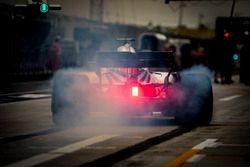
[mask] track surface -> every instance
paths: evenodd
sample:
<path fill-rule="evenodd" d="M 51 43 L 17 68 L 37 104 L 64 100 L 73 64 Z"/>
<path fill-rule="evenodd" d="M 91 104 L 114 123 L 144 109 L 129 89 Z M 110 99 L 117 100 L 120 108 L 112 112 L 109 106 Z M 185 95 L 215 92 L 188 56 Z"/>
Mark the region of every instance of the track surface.
<path fill-rule="evenodd" d="M 112 125 L 103 125 L 99 122 L 94 122 L 90 125 L 80 126 L 72 128 L 62 129 L 55 127 L 51 121 L 50 105 L 51 101 L 50 97 L 39 97 L 20 101 L 13 100 L 0 104 L 0 166 L 89 166 L 129 166 L 216 166 L 222 165 L 233 166 L 249 166 L 250 144 L 250 103 L 250 88 L 235 82 L 233 85 L 214 85 L 214 117 L 210 126 L 185 128 L 174 125 L 171 120 L 165 120 L 169 125 L 157 124 L 137 124 L 116 126 Z M 30 92 L 24 90 L 17 95 L 23 95 L 30 94 Z M 45 91 L 38 94 L 50 94 Z M 7 96 L 2 94 L 2 98 Z"/>

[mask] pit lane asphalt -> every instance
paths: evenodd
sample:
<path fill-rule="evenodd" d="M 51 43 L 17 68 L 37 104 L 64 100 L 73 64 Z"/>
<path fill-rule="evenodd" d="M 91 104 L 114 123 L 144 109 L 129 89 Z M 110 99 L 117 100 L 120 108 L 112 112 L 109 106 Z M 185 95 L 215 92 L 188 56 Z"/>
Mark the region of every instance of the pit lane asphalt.
<path fill-rule="evenodd" d="M 12 102 L 29 100 L 45 98 L 49 98 L 51 93 L 51 89 L 52 81 L 50 80 L 44 80 L 42 81 L 22 82 L 12 83 L 8 83 L 10 84 L 3 86 L 5 87 L 0 87 L 0 104 L 3 103 L 8 103 Z M 26 96 L 29 95 L 31 96 Z M 33 94 L 33 98 L 32 96 Z"/>
<path fill-rule="evenodd" d="M 51 121 L 50 104 L 50 99 L 38 99 L 36 100 L 30 100 L 1 104 L 0 105 L 0 152 L 1 154 L 0 165 L 3 166 L 10 164 L 21 166 L 18 162 L 43 154 L 49 155 L 46 157 L 51 157 L 50 151 L 61 148 L 74 143 L 87 140 L 93 137 L 111 134 L 117 135 L 113 140 L 111 146 L 107 146 L 104 142 L 100 142 L 98 147 L 92 145 L 82 150 L 80 146 L 79 150 L 85 152 L 85 153 L 78 156 L 78 160 L 83 155 L 87 156 L 78 161 L 73 160 L 75 156 L 72 157 L 71 164 L 66 166 L 78 166 L 88 163 L 90 165 L 106 161 L 111 158 L 118 156 L 120 161 L 128 157 L 126 156 L 135 154 L 163 141 L 186 132 L 184 129 L 178 129 L 178 127 L 173 125 L 168 126 L 156 125 L 150 126 L 146 125 L 142 125 L 112 126 L 102 126 L 102 125 L 71 128 L 60 130 L 56 129 Z M 56 166 L 49 163 L 56 163 L 60 156 L 57 159 L 48 161 L 42 161 L 40 162 L 42 166 L 49 162 L 48 166 Z M 68 155 L 77 154 L 77 151 L 66 155 L 61 155 L 63 159 L 68 159 Z M 93 150 L 101 150 L 99 148 L 104 151 L 93 153 Z M 93 154 L 89 157 L 88 157 L 92 151 Z M 118 161 L 113 161 L 114 163 Z"/>
<path fill-rule="evenodd" d="M 214 85 L 214 117 L 210 126 L 196 127 L 178 135 L 169 137 L 172 132 L 174 135 L 179 128 L 175 125 L 163 126 L 126 126 L 118 127 L 110 126 L 79 127 L 56 132 L 28 136 L 20 139 L 7 142 L 0 143 L 1 166 L 9 164 L 20 165 L 18 162 L 29 159 L 36 156 L 40 159 L 43 154 L 46 158 L 60 154 L 56 159 L 50 159 L 34 165 L 37 166 L 95 166 L 101 163 L 101 166 L 164 166 L 170 165 L 174 161 L 184 166 L 219 166 L 223 165 L 232 166 L 249 166 L 250 144 L 250 129 L 249 125 L 250 121 L 250 107 L 249 102 L 250 88 L 238 83 L 230 85 Z M 54 127 L 51 121 L 50 106 L 50 98 L 46 99 L 31 100 L 2 104 L 0 104 L 0 134 L 2 139 L 10 139 L 9 137 L 25 135 L 46 131 Z M 216 139 L 216 147 L 207 147 L 203 149 L 198 153 L 191 156 L 199 157 L 192 160 L 180 158 L 194 147 L 209 139 Z M 85 145 L 72 152 L 65 152 L 65 148 L 70 145 L 79 143 L 84 141 Z M 89 145 L 85 143 L 98 137 L 104 138 L 110 136 L 107 140 L 100 140 Z M 55 151 L 60 151 L 61 148 L 61 152 L 52 152 Z"/>
<path fill-rule="evenodd" d="M 250 166 L 249 156 L 250 154 L 250 103 L 249 105 L 250 97 L 250 87 L 237 83 L 230 85 L 214 85 L 214 116 L 212 122 L 209 126 L 197 127 L 191 131 L 168 141 L 164 142 L 127 159 L 117 163 L 111 167 L 131 166 L 148 167 L 160 166 L 165 167 L 174 167 L 181 166 L 188 167 L 192 166 L 197 167 L 212 167 L 216 166 L 245 167 Z"/>

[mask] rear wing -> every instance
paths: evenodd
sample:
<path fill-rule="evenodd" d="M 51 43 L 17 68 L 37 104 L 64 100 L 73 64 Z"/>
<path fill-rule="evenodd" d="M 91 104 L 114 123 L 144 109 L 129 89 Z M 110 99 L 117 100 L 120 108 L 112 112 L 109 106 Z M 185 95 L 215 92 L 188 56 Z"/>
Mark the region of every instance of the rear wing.
<path fill-rule="evenodd" d="M 140 68 L 149 67 L 153 68 L 162 67 L 173 68 L 174 66 L 174 57 L 171 51 L 158 51 L 154 52 L 150 51 L 144 51 L 142 52 L 138 52 L 134 53 L 128 52 L 98 52 L 97 55 L 96 64 L 97 62 L 98 67 L 135 67 Z"/>

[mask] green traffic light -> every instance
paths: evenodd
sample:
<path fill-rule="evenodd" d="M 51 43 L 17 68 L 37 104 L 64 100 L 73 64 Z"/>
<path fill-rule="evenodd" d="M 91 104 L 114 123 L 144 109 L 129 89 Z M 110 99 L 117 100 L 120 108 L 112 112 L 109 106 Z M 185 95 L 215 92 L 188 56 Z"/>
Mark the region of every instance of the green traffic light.
<path fill-rule="evenodd" d="M 44 3 L 43 2 L 40 6 L 40 11 L 43 13 L 47 13 L 49 9 L 49 8 L 48 4 Z"/>
<path fill-rule="evenodd" d="M 236 52 L 233 56 L 233 58 L 236 62 L 237 61 L 239 60 L 239 56 Z"/>

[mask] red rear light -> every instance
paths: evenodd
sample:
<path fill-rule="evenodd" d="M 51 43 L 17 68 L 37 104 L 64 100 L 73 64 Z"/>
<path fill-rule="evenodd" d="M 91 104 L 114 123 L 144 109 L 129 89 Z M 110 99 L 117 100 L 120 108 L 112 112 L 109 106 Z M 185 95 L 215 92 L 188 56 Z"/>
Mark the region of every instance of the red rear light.
<path fill-rule="evenodd" d="M 224 35 L 225 38 L 227 38 L 231 35 L 230 34 L 229 32 L 225 32 Z"/>
<path fill-rule="evenodd" d="M 132 96 L 138 96 L 139 94 L 139 90 L 138 86 L 133 86 L 131 90 Z"/>

